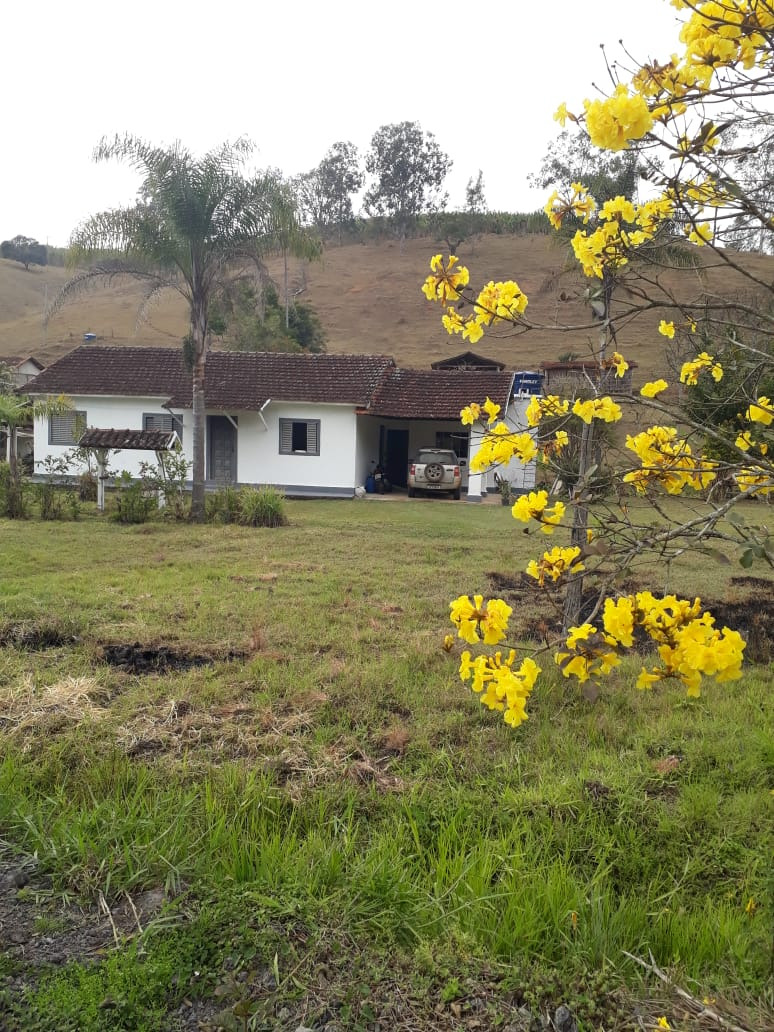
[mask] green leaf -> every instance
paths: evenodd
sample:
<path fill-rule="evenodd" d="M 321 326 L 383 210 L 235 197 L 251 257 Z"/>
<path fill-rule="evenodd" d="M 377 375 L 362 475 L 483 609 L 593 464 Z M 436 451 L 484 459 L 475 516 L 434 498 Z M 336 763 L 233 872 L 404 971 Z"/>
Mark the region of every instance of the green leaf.
<path fill-rule="evenodd" d="M 730 558 L 718 549 L 712 548 L 703 549 L 704 554 L 718 562 L 725 565 L 730 565 Z"/>
<path fill-rule="evenodd" d="M 752 549 L 747 549 L 741 556 L 739 560 L 740 564 L 743 568 L 748 569 L 753 565 L 753 553 Z"/>

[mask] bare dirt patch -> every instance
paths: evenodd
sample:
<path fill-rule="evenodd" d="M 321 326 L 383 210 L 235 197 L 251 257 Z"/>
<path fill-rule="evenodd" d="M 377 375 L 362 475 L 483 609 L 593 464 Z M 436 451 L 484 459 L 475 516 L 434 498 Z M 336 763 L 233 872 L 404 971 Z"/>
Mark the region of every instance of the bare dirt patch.
<path fill-rule="evenodd" d="M 221 661 L 231 661 L 245 658 L 246 652 L 238 650 L 233 650 L 197 653 L 166 645 L 144 645 L 139 642 L 132 643 L 104 644 L 102 648 L 103 659 L 107 664 L 135 674 L 155 674 L 186 670 L 209 665 Z"/>

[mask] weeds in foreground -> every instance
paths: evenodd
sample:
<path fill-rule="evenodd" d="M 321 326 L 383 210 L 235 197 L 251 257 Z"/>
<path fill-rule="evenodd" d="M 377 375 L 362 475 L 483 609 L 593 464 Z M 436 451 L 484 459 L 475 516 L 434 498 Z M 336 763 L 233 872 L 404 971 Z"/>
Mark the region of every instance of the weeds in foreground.
<path fill-rule="evenodd" d="M 464 574 L 485 589 L 497 557 L 479 542 L 482 521 L 510 527 L 508 512 L 441 505 L 410 506 L 354 503 L 287 503 L 293 521 L 281 535 L 241 527 L 117 526 L 101 521 L 62 524 L 53 548 L 45 524 L 7 524 L 6 571 L 1 586 L 0 704 L 4 761 L 0 770 L 0 835 L 53 876 L 55 889 L 108 903 L 160 886 L 170 901 L 135 944 L 96 966 L 70 964 L 58 973 L 32 973 L 11 1028 L 45 1027 L 56 1014 L 58 1028 L 159 1028 L 188 997 L 231 1010 L 242 1000 L 255 1029 L 322 1023 L 325 1011 L 345 1029 L 411 1016 L 415 1027 L 431 1029 L 467 1016 L 495 1029 L 523 1005 L 537 1012 L 566 1001 L 589 1027 L 623 1025 L 627 988 L 638 991 L 643 974 L 623 953 L 648 958 L 707 992 L 759 1006 L 769 1003 L 771 886 L 771 671 L 750 666 L 743 681 L 697 700 L 634 691 L 629 667 L 595 706 L 567 690 L 558 673 L 536 697 L 532 719 L 516 734 L 494 722 L 454 681 L 455 662 L 440 649 L 450 588 Z M 142 677 L 105 665 L 100 644 L 122 639 L 212 652 L 212 664 Z"/>

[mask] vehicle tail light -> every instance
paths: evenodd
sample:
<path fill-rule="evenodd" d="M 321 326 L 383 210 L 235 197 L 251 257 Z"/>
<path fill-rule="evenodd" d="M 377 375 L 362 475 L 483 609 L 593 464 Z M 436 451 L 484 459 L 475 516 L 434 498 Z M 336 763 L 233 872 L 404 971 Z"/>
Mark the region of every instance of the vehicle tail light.
<path fill-rule="evenodd" d="M 414 476 L 416 473 L 416 467 L 414 463 L 413 462 L 410 466 L 410 475 Z"/>
<path fill-rule="evenodd" d="M 454 470 L 454 476 L 458 478 L 461 474 L 460 473 L 460 467 L 455 465 Z"/>

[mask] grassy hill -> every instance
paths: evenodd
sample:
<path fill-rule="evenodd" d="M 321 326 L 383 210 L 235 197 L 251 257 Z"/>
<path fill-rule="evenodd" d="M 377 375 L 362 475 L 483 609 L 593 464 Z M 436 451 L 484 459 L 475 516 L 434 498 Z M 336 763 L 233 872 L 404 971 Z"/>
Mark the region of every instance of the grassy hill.
<path fill-rule="evenodd" d="M 318 311 L 328 335 L 329 352 L 390 354 L 401 364 L 423 368 L 438 359 L 466 349 L 467 343 L 447 335 L 440 323 L 440 309 L 427 303 L 420 290 L 431 256 L 442 248 L 433 238 L 407 240 L 402 251 L 396 240 L 327 248 L 321 263 L 291 266 L 293 286 Z M 25 269 L 16 263 L 0 259 L 0 356 L 32 353 L 47 363 L 80 343 L 85 332 L 94 332 L 102 342 L 175 346 L 187 330 L 185 303 L 170 292 L 155 309 L 146 323 L 137 323 L 142 288 L 132 282 L 95 290 L 65 308 L 44 328 L 42 315 L 46 305 L 68 279 L 69 271 L 57 267 Z M 503 360 L 510 368 L 532 368 L 569 350 L 585 355 L 593 344 L 594 330 L 563 333 L 558 325 L 588 323 L 588 310 L 576 297 L 588 284 L 573 271 L 566 252 L 553 237 L 541 235 L 486 235 L 459 247 L 459 258 L 470 267 L 472 283 L 479 284 L 491 279 L 515 278 L 531 300 L 527 312 L 531 320 L 549 328 L 523 334 L 492 332 L 474 348 L 479 352 Z M 641 365 L 634 383 L 666 371 L 664 341 L 656 331 L 660 314 L 657 309 L 624 329 L 618 342 L 621 350 Z M 660 277 L 667 283 L 679 284 L 680 295 L 687 298 L 706 290 L 727 297 L 730 291 L 745 291 L 745 284 L 705 249 L 700 255 L 708 267 L 703 270 L 664 271 Z M 743 262 L 764 281 L 772 280 L 774 259 L 746 254 Z M 279 283 L 282 269 L 278 260 L 269 268 Z"/>

